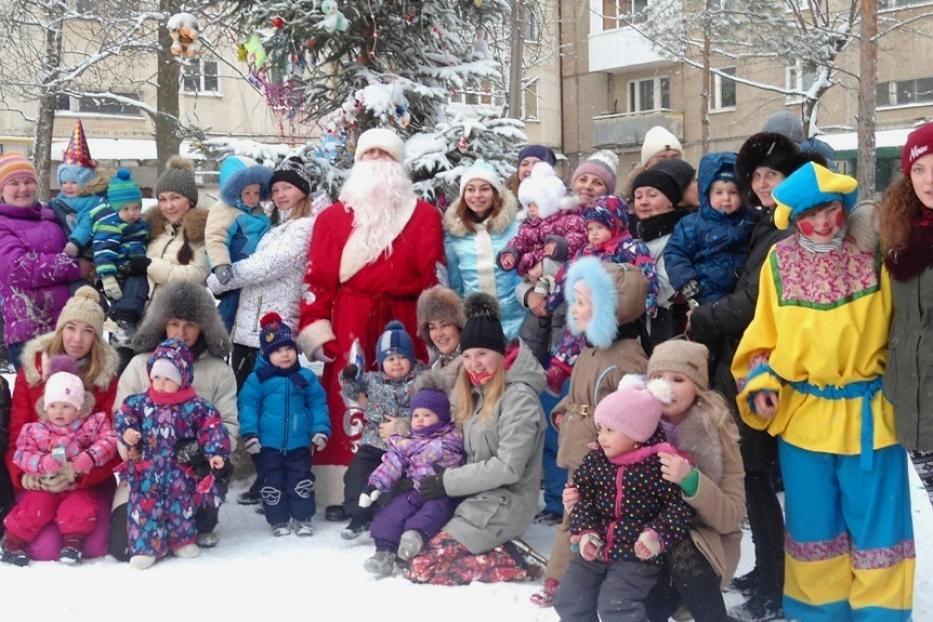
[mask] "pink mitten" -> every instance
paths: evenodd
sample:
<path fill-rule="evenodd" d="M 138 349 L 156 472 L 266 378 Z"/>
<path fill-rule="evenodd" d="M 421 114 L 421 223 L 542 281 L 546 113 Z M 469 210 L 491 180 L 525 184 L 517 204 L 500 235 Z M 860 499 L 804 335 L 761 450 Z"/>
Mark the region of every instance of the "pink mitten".
<path fill-rule="evenodd" d="M 93 459 L 89 453 L 85 451 L 83 451 L 76 456 L 72 461 L 74 469 L 77 474 L 83 475 L 91 471 L 95 465 Z"/>
<path fill-rule="evenodd" d="M 62 464 L 55 458 L 51 454 L 43 456 L 40 460 L 39 465 L 43 473 L 51 474 L 59 472 L 62 468 Z"/>

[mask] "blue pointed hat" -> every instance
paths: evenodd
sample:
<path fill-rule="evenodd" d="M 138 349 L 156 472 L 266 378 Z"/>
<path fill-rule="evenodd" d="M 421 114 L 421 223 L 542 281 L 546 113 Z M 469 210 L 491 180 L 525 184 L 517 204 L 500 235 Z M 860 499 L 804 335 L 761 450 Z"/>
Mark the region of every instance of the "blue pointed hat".
<path fill-rule="evenodd" d="M 833 172 L 827 168 L 813 162 L 808 162 L 796 170 L 771 192 L 777 204 L 773 220 L 777 228 L 785 229 L 802 214 L 816 207 L 834 201 L 839 201 L 848 215 L 858 199 L 857 181 L 850 176 Z"/>

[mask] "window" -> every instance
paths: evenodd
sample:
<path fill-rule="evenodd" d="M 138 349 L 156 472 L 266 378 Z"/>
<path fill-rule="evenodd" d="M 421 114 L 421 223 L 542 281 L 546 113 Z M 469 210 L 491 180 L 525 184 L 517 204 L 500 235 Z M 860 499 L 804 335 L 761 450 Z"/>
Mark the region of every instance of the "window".
<path fill-rule="evenodd" d="M 712 110 L 733 109 L 736 107 L 736 84 L 734 80 L 729 79 L 717 74 L 711 74 L 711 98 L 710 105 Z M 720 68 L 721 72 L 734 76 L 736 73 L 736 67 Z"/>
<path fill-rule="evenodd" d="M 493 93 L 491 81 L 484 80 L 478 83 L 474 81 L 469 82 L 463 90 L 453 92 L 448 100 L 452 103 L 460 103 L 470 105 L 499 105 L 499 97 Z"/>
<path fill-rule="evenodd" d="M 602 13 L 603 19 L 603 30 L 611 30 L 623 27 L 630 23 L 637 23 L 645 19 L 644 12 L 648 5 L 648 0 L 603 0 L 603 9 Z"/>
<path fill-rule="evenodd" d="M 522 36 L 524 41 L 538 41 L 539 35 L 539 31 L 534 11 L 523 7 L 522 12 Z"/>
<path fill-rule="evenodd" d="M 718 0 L 719 10 L 727 12 L 733 12 L 738 10 L 738 0 Z"/>
<path fill-rule="evenodd" d="M 895 81 L 879 82 L 876 88 L 876 105 L 880 107 L 901 106 L 915 104 L 924 104 L 933 102 L 933 77 L 921 78 Z"/>
<path fill-rule="evenodd" d="M 530 120 L 538 120 L 538 81 L 535 79 L 526 84 L 523 89 L 522 107 L 523 119 Z"/>
<path fill-rule="evenodd" d="M 786 88 L 790 90 L 806 91 L 812 85 L 816 78 L 817 72 L 817 66 L 813 63 L 798 60 L 794 65 L 787 67 L 786 72 Z M 804 100 L 801 96 L 794 95 L 790 95 L 785 98 L 786 103 L 798 103 Z"/>
<path fill-rule="evenodd" d="M 57 94 L 56 96 L 56 100 L 55 111 L 71 111 L 71 98 L 66 94 Z"/>
<path fill-rule="evenodd" d="M 124 116 L 140 116 L 140 111 L 138 107 L 131 104 L 119 102 L 112 99 L 86 96 L 78 97 L 60 93 L 56 98 L 56 111 L 90 113 Z M 135 100 L 140 98 L 137 93 L 131 92 L 112 91 L 114 95 L 120 96 Z"/>
<path fill-rule="evenodd" d="M 182 81 L 183 83 L 183 92 L 188 93 L 219 93 L 219 89 L 218 66 L 216 61 L 209 61 L 202 59 L 198 59 L 183 67 Z"/>
<path fill-rule="evenodd" d="M 629 82 L 628 112 L 641 112 L 666 109 L 670 109 L 670 83 L 668 77 L 660 77 L 641 80 L 634 80 Z"/>
<path fill-rule="evenodd" d="M 93 7 L 93 4 L 91 0 L 76 0 L 75 5 L 77 13 L 83 14 L 91 12 Z"/>
<path fill-rule="evenodd" d="M 882 11 L 905 7 L 930 3 L 930 0 L 880 0 L 878 8 Z"/>

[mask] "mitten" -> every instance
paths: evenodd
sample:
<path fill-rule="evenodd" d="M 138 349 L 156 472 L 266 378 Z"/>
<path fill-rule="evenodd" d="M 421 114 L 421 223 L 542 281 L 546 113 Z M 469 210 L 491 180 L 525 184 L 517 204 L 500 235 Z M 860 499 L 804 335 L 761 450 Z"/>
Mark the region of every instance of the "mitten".
<path fill-rule="evenodd" d="M 649 559 L 655 557 L 660 553 L 661 547 L 659 536 L 654 530 L 649 529 L 642 532 L 637 539 L 635 546 L 636 555 L 640 544 L 650 554 L 648 557 L 638 556 L 643 559 Z"/>
<path fill-rule="evenodd" d="M 177 441 L 174 447 L 175 458 L 177 463 L 184 465 L 194 466 L 198 466 L 205 462 L 204 456 L 196 439 L 192 438 L 185 438 Z"/>
<path fill-rule="evenodd" d="M 404 493 L 410 491 L 414 489 L 414 481 L 410 478 L 405 477 L 399 480 L 396 491 L 398 493 Z"/>
<path fill-rule="evenodd" d="M 373 486 L 368 485 L 360 495 L 358 503 L 361 508 L 369 508 L 380 496 L 380 491 Z"/>
<path fill-rule="evenodd" d="M 604 544 L 601 538 L 596 533 L 588 532 L 579 537 L 578 545 L 580 554 L 586 561 L 592 561 L 596 559 L 601 555 Z"/>
<path fill-rule="evenodd" d="M 72 461 L 73 468 L 77 474 L 83 475 L 91 471 L 94 466 L 94 461 L 90 454 L 86 451 L 81 451 Z"/>
<path fill-rule="evenodd" d="M 62 463 L 49 454 L 41 457 L 39 465 L 44 473 L 56 473 L 62 469 Z"/>
<path fill-rule="evenodd" d="M 349 364 L 342 370 L 341 375 L 343 382 L 351 382 L 357 379 L 359 376 L 360 371 L 358 366 L 354 364 Z"/>
<path fill-rule="evenodd" d="M 243 445 L 246 452 L 252 455 L 258 454 L 262 448 L 262 446 L 258 438 L 254 435 L 244 436 L 244 441 Z"/>
<path fill-rule="evenodd" d="M 76 243 L 70 240 L 69 240 L 64 247 L 63 252 L 71 257 L 77 257 L 80 251 L 80 249 Z"/>
<path fill-rule="evenodd" d="M 312 436 L 311 442 L 317 451 L 323 451 L 327 444 L 328 440 L 328 436 L 322 433 L 317 433 Z"/>
<path fill-rule="evenodd" d="M 446 492 L 443 481 L 444 468 L 436 468 L 436 475 L 427 477 L 421 480 L 420 485 L 420 489 L 422 496 L 426 499 L 441 497 L 446 496 Z"/>
<path fill-rule="evenodd" d="M 699 292 L 700 288 L 697 279 L 692 279 L 681 287 L 680 292 L 683 297 L 688 300 L 695 298 Z"/>
<path fill-rule="evenodd" d="M 135 276 L 147 276 L 148 267 L 151 261 L 147 256 L 133 256 L 129 258 L 130 275 Z"/>
<path fill-rule="evenodd" d="M 212 272 L 217 278 L 221 284 L 225 285 L 234 277 L 231 264 L 222 264 L 213 268 Z"/>
<path fill-rule="evenodd" d="M 105 295 L 110 299 L 116 301 L 122 299 L 122 291 L 116 278 L 112 276 L 106 276 L 101 279 Z"/>

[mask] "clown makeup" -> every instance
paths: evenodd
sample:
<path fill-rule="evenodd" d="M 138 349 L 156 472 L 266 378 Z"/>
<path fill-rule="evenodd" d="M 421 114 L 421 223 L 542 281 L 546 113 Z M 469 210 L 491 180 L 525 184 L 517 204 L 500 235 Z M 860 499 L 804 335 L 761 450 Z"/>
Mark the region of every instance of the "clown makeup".
<path fill-rule="evenodd" d="M 603 451 L 607 458 L 613 458 L 631 451 L 637 447 L 638 443 L 624 433 L 619 431 L 612 430 L 602 426 L 598 426 L 598 443 Z"/>
<path fill-rule="evenodd" d="M 609 241 L 612 237 L 612 232 L 601 223 L 595 221 L 591 221 L 586 224 L 588 242 L 595 246 Z"/>
<path fill-rule="evenodd" d="M 410 423 L 411 429 L 414 431 L 419 431 L 440 422 L 438 415 L 431 410 L 423 407 L 412 409 Z"/>
<path fill-rule="evenodd" d="M 918 158 L 911 166 L 910 173 L 910 181 L 916 195 L 925 208 L 929 209 L 933 209 L 933 153 Z"/>
<path fill-rule="evenodd" d="M 66 402 L 54 402 L 45 406 L 45 414 L 48 421 L 57 426 L 63 427 L 69 425 L 77 419 L 78 415 L 78 411 L 75 406 Z"/>
<path fill-rule="evenodd" d="M 832 202 L 819 206 L 800 215 L 796 220 L 796 226 L 800 234 L 816 244 L 826 244 L 832 241 L 845 224 L 845 213 L 841 202 L 837 201 Z"/>
<path fill-rule="evenodd" d="M 760 166 L 755 169 L 752 175 L 751 186 L 752 190 L 757 197 L 761 206 L 765 208 L 772 208 L 776 205 L 771 193 L 773 189 L 785 179 L 785 175 L 778 171 L 764 166 Z"/>
<path fill-rule="evenodd" d="M 639 219 L 643 220 L 653 216 L 673 211 L 673 206 L 670 200 L 659 189 L 649 186 L 643 186 L 636 189 L 634 193 L 634 213 Z"/>
<path fill-rule="evenodd" d="M 592 293 L 589 287 L 584 281 L 580 280 L 575 283 L 573 287 L 574 299 L 571 314 L 577 332 L 582 333 L 586 330 L 592 318 L 593 311 L 592 300 Z"/>
<path fill-rule="evenodd" d="M 436 349 L 443 355 L 447 355 L 455 351 L 459 345 L 460 337 L 460 329 L 454 324 L 448 322 L 432 321 L 428 323 L 429 332 L 429 336 Z"/>
<path fill-rule="evenodd" d="M 722 180 L 713 183 L 709 192 L 709 198 L 711 206 L 718 211 L 725 214 L 731 214 L 738 210 L 741 206 L 741 202 L 737 186 L 734 182 Z"/>
<path fill-rule="evenodd" d="M 406 356 L 399 354 L 391 354 L 384 359 L 382 366 L 384 373 L 390 378 L 394 380 L 398 380 L 407 376 L 411 369 L 411 363 Z"/>
<path fill-rule="evenodd" d="M 596 199 L 607 194 L 608 190 L 604 182 L 598 177 L 592 174 L 584 173 L 574 179 L 572 185 L 572 191 L 578 195 L 585 205 L 592 205 Z"/>

